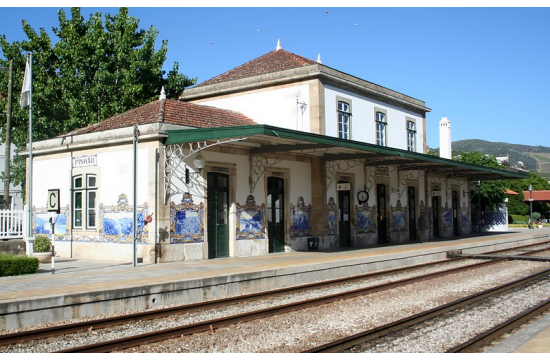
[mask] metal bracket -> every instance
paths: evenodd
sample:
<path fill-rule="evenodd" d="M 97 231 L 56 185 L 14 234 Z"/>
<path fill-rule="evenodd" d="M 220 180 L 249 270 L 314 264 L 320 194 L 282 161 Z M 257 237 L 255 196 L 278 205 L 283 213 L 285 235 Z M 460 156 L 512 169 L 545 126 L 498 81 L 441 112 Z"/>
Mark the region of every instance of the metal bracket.
<path fill-rule="evenodd" d="M 185 184 L 185 171 L 187 167 L 185 160 L 197 153 L 208 148 L 229 143 L 242 141 L 248 139 L 248 137 L 234 139 L 234 138 L 223 141 L 218 140 L 212 143 L 208 143 L 207 141 L 200 141 L 187 143 L 167 145 L 165 148 L 164 157 L 165 162 L 164 185 L 164 191 L 165 195 L 164 204 L 167 204 L 169 196 L 180 194 L 190 193 L 190 190 L 196 189 L 198 195 L 200 195 L 200 185 L 196 181 L 189 184 Z M 183 179 L 182 182 L 185 186 L 185 188 L 181 188 L 174 184 L 172 181 L 173 176 Z"/>

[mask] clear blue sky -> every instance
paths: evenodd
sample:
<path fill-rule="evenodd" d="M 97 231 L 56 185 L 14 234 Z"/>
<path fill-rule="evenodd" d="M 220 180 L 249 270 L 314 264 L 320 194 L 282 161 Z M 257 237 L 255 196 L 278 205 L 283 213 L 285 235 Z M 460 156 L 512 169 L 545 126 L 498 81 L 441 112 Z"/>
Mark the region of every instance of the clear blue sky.
<path fill-rule="evenodd" d="M 140 20 L 143 30 L 153 26 L 159 31 L 157 41 L 168 40 L 168 57 L 164 67 L 169 70 L 175 61 L 179 62 L 181 72 L 202 82 L 275 49 L 278 38 L 285 50 L 315 60 L 320 52 L 324 65 L 405 94 L 424 101 L 432 110 L 427 116 L 428 145 L 433 148 L 439 147 L 439 122 L 443 116 L 451 120 L 452 140 L 479 139 L 529 145 L 550 146 L 550 8 L 435 8 L 429 7 L 349 8 L 320 7 L 240 8 L 156 8 L 130 7 L 130 14 Z M 0 34 L 5 34 L 9 42 L 25 40 L 20 21 L 25 18 L 37 31 L 41 26 L 51 34 L 51 28 L 58 25 L 57 10 L 61 7 L 39 8 L 2 8 L 0 12 Z M 82 13 L 86 19 L 95 12 L 116 14 L 119 8 L 83 8 Z M 69 17 L 70 8 L 64 8 Z"/>

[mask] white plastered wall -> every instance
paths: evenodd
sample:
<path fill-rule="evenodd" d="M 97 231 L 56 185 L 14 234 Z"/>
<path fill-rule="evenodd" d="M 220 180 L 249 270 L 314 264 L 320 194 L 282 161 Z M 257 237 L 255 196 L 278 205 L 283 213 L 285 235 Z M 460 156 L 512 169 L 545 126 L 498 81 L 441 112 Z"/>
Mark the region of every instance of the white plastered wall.
<path fill-rule="evenodd" d="M 351 139 L 357 141 L 363 142 L 376 145 L 375 111 L 375 107 L 383 109 L 387 112 L 387 146 L 407 150 L 407 117 L 413 119 L 416 125 L 416 152 L 422 153 L 424 145 L 422 133 L 423 125 L 423 119 L 421 115 L 408 111 L 403 110 L 391 105 L 376 101 L 330 86 L 325 86 L 325 113 L 326 135 L 336 137 L 338 137 L 338 128 L 337 105 L 338 99 L 349 99 L 352 113 L 351 128 Z"/>

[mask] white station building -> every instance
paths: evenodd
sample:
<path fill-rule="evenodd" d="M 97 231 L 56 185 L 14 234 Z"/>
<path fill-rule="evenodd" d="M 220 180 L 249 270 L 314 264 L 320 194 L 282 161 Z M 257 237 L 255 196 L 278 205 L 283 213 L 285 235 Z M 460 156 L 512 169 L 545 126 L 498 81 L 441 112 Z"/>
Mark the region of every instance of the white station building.
<path fill-rule="evenodd" d="M 148 263 L 262 255 L 274 252 L 361 247 L 390 243 L 394 244 L 467 234 L 473 230 L 469 194 L 471 181 L 507 178 L 525 178 L 523 174 L 462 163 L 447 158 L 427 155 L 426 115 L 430 110 L 422 101 L 336 70 L 323 64 L 286 51 L 278 45 L 277 49 L 185 91 L 179 101 L 160 99 L 112 118 L 49 140 L 33 143 L 33 234 L 54 234 L 57 256 L 92 259 L 130 260 L 136 252 L 138 260 Z M 48 212 L 48 194 L 51 189 L 59 190 L 60 214 Z"/>

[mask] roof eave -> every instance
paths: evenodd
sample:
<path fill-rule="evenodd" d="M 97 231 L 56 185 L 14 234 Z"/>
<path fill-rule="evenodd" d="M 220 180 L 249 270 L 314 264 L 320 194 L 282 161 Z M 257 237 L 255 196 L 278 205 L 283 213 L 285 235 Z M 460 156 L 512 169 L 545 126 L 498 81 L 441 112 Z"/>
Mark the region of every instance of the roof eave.
<path fill-rule="evenodd" d="M 309 146 L 304 144 L 315 144 L 321 146 L 310 146 L 311 149 L 317 148 L 337 149 L 341 149 L 341 156 L 334 154 L 328 156 L 321 150 L 316 156 L 324 156 L 326 161 L 342 159 L 370 159 L 374 158 L 383 159 L 383 161 L 377 160 L 374 166 L 382 165 L 389 166 L 397 164 L 404 170 L 426 170 L 433 174 L 438 173 L 445 176 L 458 176 L 472 180 L 511 179 L 521 179 L 528 178 L 528 175 L 505 170 L 490 168 L 432 156 L 424 154 L 349 140 L 344 140 L 328 136 L 291 130 L 265 125 L 251 125 L 245 126 L 204 129 L 195 129 L 182 131 L 178 130 L 169 130 L 166 145 L 174 144 L 235 138 L 267 136 L 276 139 L 292 140 L 297 142 L 296 150 L 302 151 Z M 276 146 L 268 145 L 269 151 L 276 152 Z M 255 149 L 255 153 L 262 150 Z M 286 146 L 286 150 L 292 149 Z"/>
<path fill-rule="evenodd" d="M 324 82 L 352 89 L 366 96 L 373 96 L 387 102 L 400 104 L 419 112 L 431 112 L 430 108 L 426 107 L 424 102 L 422 101 L 342 72 L 321 64 L 314 64 L 298 67 L 287 70 L 274 72 L 245 78 L 196 87 L 184 90 L 179 99 L 186 101 L 192 101 L 242 92 L 314 79 L 318 79 Z"/>

